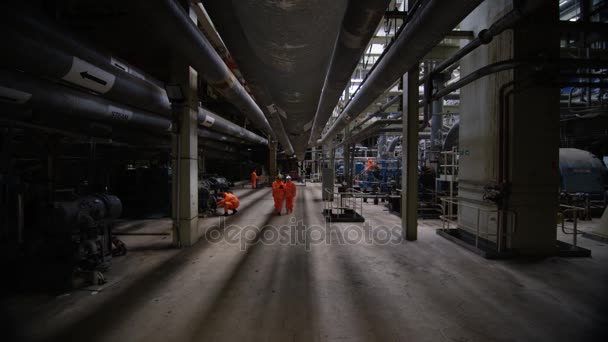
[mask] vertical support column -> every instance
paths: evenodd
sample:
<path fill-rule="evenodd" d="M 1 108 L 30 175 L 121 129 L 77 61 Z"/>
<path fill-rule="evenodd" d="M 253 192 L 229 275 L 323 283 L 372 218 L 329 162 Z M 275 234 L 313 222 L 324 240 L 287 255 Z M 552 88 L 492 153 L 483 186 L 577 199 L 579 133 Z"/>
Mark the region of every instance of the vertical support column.
<path fill-rule="evenodd" d="M 273 182 L 276 177 L 278 173 L 277 166 L 277 142 L 273 140 L 269 142 L 268 148 L 269 150 L 269 183 Z"/>
<path fill-rule="evenodd" d="M 554 254 L 557 236 L 555 222 L 558 206 L 559 170 L 559 114 L 560 93 L 558 87 L 548 84 L 530 68 L 521 68 L 514 71 L 515 87 L 511 97 L 507 94 L 505 100 L 511 108 L 503 110 L 508 119 L 506 136 L 510 138 L 504 143 L 510 151 L 505 157 L 507 194 L 506 199 L 508 210 L 517 213 L 507 246 L 521 254 L 530 255 L 549 255 Z M 558 2 L 547 0 L 539 0 L 544 4 L 539 10 L 522 21 L 514 28 L 513 45 L 514 59 L 523 60 L 538 58 L 559 59 L 560 54 L 559 47 L 560 39 L 557 27 L 559 18 Z M 553 74 L 559 71 L 555 70 L 549 73 Z"/>
<path fill-rule="evenodd" d="M 173 110 L 176 118 L 177 131 L 172 140 L 173 186 L 173 211 L 172 215 L 174 222 L 174 244 L 178 246 L 190 246 L 197 242 L 201 235 L 198 225 L 198 124 L 197 120 L 198 108 L 197 86 L 198 82 L 197 72 L 191 67 L 177 59 L 172 62 L 172 69 L 171 82 L 180 85 L 185 97 L 185 102 L 174 106 Z"/>
<path fill-rule="evenodd" d="M 402 197 L 401 206 L 402 228 L 403 233 L 408 241 L 413 241 L 417 240 L 418 178 L 417 168 L 418 164 L 418 151 L 419 107 L 418 103 L 419 99 L 418 81 L 419 77 L 419 65 L 415 64 L 403 78 L 403 114 L 402 118 L 403 122 L 403 137 L 402 144 L 403 148 L 402 157 Z"/>
<path fill-rule="evenodd" d="M 355 143 L 354 143 L 350 145 L 351 150 L 350 155 L 350 164 L 351 168 L 350 173 L 350 177 L 348 181 L 348 186 L 349 188 L 353 188 L 354 184 L 355 172 Z"/>
<path fill-rule="evenodd" d="M 348 144 L 344 144 L 343 146 L 343 150 L 344 176 L 344 182 L 347 188 L 349 188 L 350 181 L 351 175 L 350 168 L 351 170 L 350 160 L 351 162 L 350 145 Z M 344 131 L 344 139 L 346 140 L 350 139 L 350 125 L 347 125 L 347 126 Z"/>
<path fill-rule="evenodd" d="M 443 98 L 441 98 L 432 102 L 431 133 L 431 151 L 437 151 L 441 149 L 442 132 L 443 120 Z M 433 79 L 433 83 L 435 91 L 438 91 L 444 88 L 445 78 L 444 74 L 439 74 Z"/>
<path fill-rule="evenodd" d="M 346 188 L 352 188 L 352 178 L 351 167 L 353 167 L 351 164 L 351 157 L 350 144 L 343 144 L 343 148 L 344 154 L 343 152 L 344 174 L 344 181 L 346 184 Z M 351 82 L 349 80 L 344 91 L 344 99 L 346 104 L 350 98 L 350 88 Z M 344 141 L 348 141 L 351 136 L 351 125 L 349 122 L 344 130 Z"/>

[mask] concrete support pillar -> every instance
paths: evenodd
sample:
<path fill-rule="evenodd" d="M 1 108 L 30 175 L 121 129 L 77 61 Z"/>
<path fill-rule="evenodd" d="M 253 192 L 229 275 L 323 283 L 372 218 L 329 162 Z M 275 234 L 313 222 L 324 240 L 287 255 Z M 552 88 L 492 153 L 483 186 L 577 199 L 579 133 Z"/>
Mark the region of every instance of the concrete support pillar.
<path fill-rule="evenodd" d="M 419 140 L 418 136 L 419 122 L 419 92 L 418 88 L 419 70 L 419 65 L 416 65 L 403 76 L 403 114 L 402 118 L 403 122 L 402 161 L 402 197 L 401 206 L 402 228 L 403 233 L 408 241 L 417 241 L 418 178 L 417 168 L 418 164 L 418 148 Z"/>
<path fill-rule="evenodd" d="M 548 85 L 530 68 L 521 68 L 514 71 L 514 90 L 511 97 L 506 93 L 508 105 L 504 112 L 507 117 L 508 154 L 504 158 L 506 168 L 505 179 L 507 191 L 505 208 L 517 214 L 509 226 L 514 228 L 506 241 L 507 247 L 521 254 L 532 255 L 549 255 L 555 253 L 557 236 L 555 221 L 558 205 L 559 171 L 559 111 L 560 91 L 556 86 Z M 522 60 L 538 58 L 558 59 L 560 39 L 557 27 L 559 17 L 558 2 L 549 0 L 539 0 L 545 4 L 536 15 L 532 15 L 515 27 L 513 39 L 513 55 L 515 59 Z"/>
<path fill-rule="evenodd" d="M 484 77 L 461 89 L 460 157 L 459 174 L 459 197 L 458 220 L 460 229 L 474 235 L 479 231 L 479 238 L 522 255 L 549 255 L 555 252 L 559 156 L 559 89 L 543 83 L 533 69 L 524 67 L 511 71 L 502 72 Z M 530 14 L 512 30 L 508 30 L 494 38 L 492 42 L 475 50 L 461 61 L 461 74 L 466 75 L 486 65 L 506 60 L 559 59 L 558 2 L 550 0 L 528 0 L 545 4 L 536 14 Z M 512 9 L 521 1 L 497 0 L 483 3 L 461 24 L 461 29 L 470 30 L 477 34 Z M 486 200 L 484 195 L 487 186 L 496 187 L 503 197 L 497 201 Z"/>
<path fill-rule="evenodd" d="M 198 127 L 197 116 L 198 108 L 197 85 L 197 71 L 178 60 L 172 62 L 172 69 L 171 82 L 180 85 L 185 97 L 185 103 L 175 104 L 173 108 L 177 126 L 177 133 L 172 138 L 173 200 L 172 217 L 174 221 L 174 243 L 178 246 L 189 246 L 197 242 L 202 233 L 198 226 Z"/>
<path fill-rule="evenodd" d="M 277 164 L 277 150 L 278 146 L 276 141 L 269 141 L 268 149 L 269 149 L 268 161 L 269 165 L 269 182 L 273 182 L 276 177 L 278 173 Z"/>

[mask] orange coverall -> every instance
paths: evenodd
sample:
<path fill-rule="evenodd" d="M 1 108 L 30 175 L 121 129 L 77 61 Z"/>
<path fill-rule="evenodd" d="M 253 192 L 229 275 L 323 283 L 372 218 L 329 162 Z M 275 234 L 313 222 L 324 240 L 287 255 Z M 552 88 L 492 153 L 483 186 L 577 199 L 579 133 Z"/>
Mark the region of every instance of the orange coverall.
<path fill-rule="evenodd" d="M 294 199 L 296 195 L 296 185 L 290 180 L 288 180 L 285 185 L 286 206 L 287 212 L 289 213 L 293 212 L 294 203 Z"/>
<path fill-rule="evenodd" d="M 374 161 L 372 159 L 368 159 L 366 165 L 366 170 L 368 171 L 372 170 L 372 169 L 374 166 Z"/>
<path fill-rule="evenodd" d="M 275 180 L 272 184 L 272 193 L 274 200 L 274 204 L 276 212 L 280 214 L 283 205 L 283 201 L 285 196 L 285 184 L 280 180 Z"/>
<path fill-rule="evenodd" d="M 257 178 L 258 178 L 257 174 L 254 170 L 251 174 L 252 189 L 256 189 L 257 182 Z"/>
<path fill-rule="evenodd" d="M 236 196 L 232 194 L 228 193 L 226 193 L 223 200 L 218 201 L 218 207 L 224 207 L 224 213 L 227 214 L 229 209 L 230 210 L 234 210 L 238 208 L 240 204 L 240 202 Z"/>

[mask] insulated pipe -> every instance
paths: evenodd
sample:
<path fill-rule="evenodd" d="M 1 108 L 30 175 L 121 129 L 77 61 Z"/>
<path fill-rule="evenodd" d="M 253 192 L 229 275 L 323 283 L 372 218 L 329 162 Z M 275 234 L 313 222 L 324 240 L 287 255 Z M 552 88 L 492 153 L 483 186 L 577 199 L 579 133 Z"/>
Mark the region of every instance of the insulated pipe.
<path fill-rule="evenodd" d="M 165 91 L 157 82 L 145 77 L 131 66 L 111 56 L 106 55 L 91 48 L 81 41 L 72 37 L 67 33 L 57 28 L 51 23 L 33 18 L 30 14 L 21 14 L 22 11 L 5 11 L 0 19 L 3 23 L 4 29 L 0 30 L 0 38 L 7 47 L 0 56 L 0 61 L 5 65 L 50 79 L 64 82 L 97 93 L 106 98 L 146 110 L 166 115 L 170 115 L 170 104 Z"/>
<path fill-rule="evenodd" d="M 523 17 L 523 12 L 518 8 L 517 7 L 495 22 L 487 29 L 480 31 L 477 37 L 462 48 L 453 55 L 436 66 L 429 75 L 425 75 L 425 79 L 431 75 L 437 74 L 442 72 L 452 65 L 460 60 L 465 56 L 482 45 L 486 45 L 490 43 L 495 36 L 510 28 Z"/>
<path fill-rule="evenodd" d="M 140 0 L 138 3 L 141 10 L 141 15 L 146 17 L 154 26 L 159 34 L 166 40 L 172 50 L 182 55 L 198 72 L 203 79 L 243 113 L 253 125 L 270 135 L 274 134 L 264 114 L 226 65 L 207 39 L 181 6 L 174 0 L 162 0 L 148 1 Z"/>
<path fill-rule="evenodd" d="M 345 139 L 342 143 L 350 144 L 351 143 L 360 141 L 362 136 L 366 136 L 371 132 L 373 132 L 381 127 L 381 126 L 398 125 L 402 123 L 402 120 L 388 119 L 381 119 L 383 120 L 378 120 L 374 122 L 360 131 L 350 137 L 350 139 Z M 400 132 L 400 130 L 395 130 L 395 132 Z M 392 132 L 390 130 L 386 132 Z"/>
<path fill-rule="evenodd" d="M 370 115 L 369 115 L 362 121 L 356 126 L 352 129 L 356 129 L 360 127 L 372 118 L 377 116 L 384 112 L 387 109 L 393 105 L 401 100 L 402 96 L 398 95 L 381 106 L 377 111 Z"/>
<path fill-rule="evenodd" d="M 340 31 L 336 41 L 331 62 L 327 73 L 311 131 L 309 145 L 313 145 L 320 135 L 331 115 L 354 70 L 359 62 L 360 58 L 377 27 L 391 0 L 349 0 Z"/>
<path fill-rule="evenodd" d="M 394 43 L 383 58 L 378 62 L 377 66 L 362 85 L 353 98 L 326 134 L 322 137 L 321 142 L 326 142 L 338 133 L 391 85 L 396 79 L 400 77 L 419 61 L 435 46 L 460 22 L 484 0 L 429 0 L 422 5 L 397 37 Z"/>
<path fill-rule="evenodd" d="M 246 140 L 213 131 L 207 129 L 203 129 L 199 128 L 198 133 L 199 138 L 208 139 L 227 143 L 240 144 L 249 144 Z M 201 141 L 201 139 L 198 140 Z"/>
<path fill-rule="evenodd" d="M 211 129 L 242 139 L 255 144 L 268 145 L 268 140 L 254 133 L 231 122 L 221 117 L 202 107 L 199 107 L 198 116 L 198 120 L 200 125 L 205 127 Z"/>
<path fill-rule="evenodd" d="M 402 142 L 402 137 L 395 137 L 390 143 L 388 148 L 388 152 L 391 153 L 395 151 L 397 145 L 401 140 Z"/>
<path fill-rule="evenodd" d="M 219 142 L 208 140 L 202 140 L 198 142 L 198 145 L 204 147 L 228 153 L 235 153 L 239 151 L 233 146 L 227 145 Z"/>
<path fill-rule="evenodd" d="M 6 103 L 15 108 L 34 108 L 49 111 L 54 111 L 93 121 L 100 121 L 113 122 L 132 126 L 136 126 L 153 131 L 170 132 L 173 125 L 170 119 L 159 116 L 149 112 L 143 111 L 99 97 L 95 95 L 75 90 L 46 81 L 36 79 L 19 72 L 0 70 L 0 103 Z"/>
<path fill-rule="evenodd" d="M 281 144 L 287 155 L 293 155 L 295 151 L 286 131 L 277 106 L 270 92 L 268 83 L 263 80 L 267 74 L 261 66 L 265 61 L 258 57 L 252 48 L 248 39 L 244 31 L 234 24 L 238 20 L 235 11 L 226 8 L 226 4 L 217 1 L 205 3 L 205 8 L 212 16 L 217 29 L 222 32 L 222 39 L 227 45 L 231 46 L 230 53 L 233 58 L 238 62 L 239 69 L 247 81 L 248 87 L 255 98 L 256 102 L 264 112 L 272 129 L 277 141 Z"/>

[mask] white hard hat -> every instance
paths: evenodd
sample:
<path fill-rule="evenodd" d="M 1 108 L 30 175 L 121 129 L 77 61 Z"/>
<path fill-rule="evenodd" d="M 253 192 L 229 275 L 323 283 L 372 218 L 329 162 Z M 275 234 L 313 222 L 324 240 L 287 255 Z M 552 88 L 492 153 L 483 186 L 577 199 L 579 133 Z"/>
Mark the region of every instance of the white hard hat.
<path fill-rule="evenodd" d="M 289 176 L 286 177 L 287 180 L 291 180 L 291 177 Z"/>

